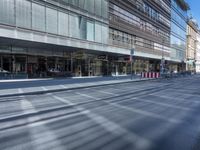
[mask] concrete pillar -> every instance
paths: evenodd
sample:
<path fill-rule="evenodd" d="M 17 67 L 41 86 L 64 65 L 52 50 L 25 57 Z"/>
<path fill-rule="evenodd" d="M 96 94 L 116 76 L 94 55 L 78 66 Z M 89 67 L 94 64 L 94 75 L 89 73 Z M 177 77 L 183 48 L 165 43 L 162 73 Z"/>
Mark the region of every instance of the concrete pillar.
<path fill-rule="evenodd" d="M 71 71 L 73 74 L 73 53 L 71 53 L 71 59 L 70 57 L 71 61 L 71 65 L 70 63 L 71 67 Z"/>
<path fill-rule="evenodd" d="M 0 57 L 1 61 L 0 59 L 1 67 L 3 70 L 3 56 Z"/>
<path fill-rule="evenodd" d="M 25 73 L 28 73 L 28 56 L 26 56 L 26 58 L 25 69 Z"/>

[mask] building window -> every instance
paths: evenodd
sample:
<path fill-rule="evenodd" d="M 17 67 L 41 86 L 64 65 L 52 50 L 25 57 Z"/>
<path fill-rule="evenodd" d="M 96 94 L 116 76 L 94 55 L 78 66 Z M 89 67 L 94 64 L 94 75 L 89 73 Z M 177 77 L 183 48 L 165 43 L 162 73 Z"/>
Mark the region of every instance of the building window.
<path fill-rule="evenodd" d="M 95 42 L 102 43 L 102 27 L 100 23 L 96 22 L 95 23 Z"/>
<path fill-rule="evenodd" d="M 32 29 L 41 31 L 45 31 L 45 7 L 41 5 L 35 4 L 37 3 L 32 3 Z"/>
<path fill-rule="evenodd" d="M 31 28 L 31 2 L 24 0 L 17 0 L 16 3 L 16 26 L 27 28 Z"/>
<path fill-rule="evenodd" d="M 101 4 L 102 0 L 95 0 L 95 9 L 96 15 L 101 16 L 102 16 L 102 5 Z"/>
<path fill-rule="evenodd" d="M 70 37 L 79 38 L 80 38 L 79 24 L 79 20 L 78 16 L 74 14 L 70 14 L 69 17 L 69 31 L 70 35 L 69 33 Z"/>
<path fill-rule="evenodd" d="M 0 22 L 5 24 L 14 25 L 15 25 L 14 9 L 14 0 L 0 0 Z"/>
<path fill-rule="evenodd" d="M 57 34 L 58 28 L 58 14 L 57 10 L 55 10 L 50 8 L 46 8 L 46 29 L 48 33 L 52 33 Z"/>
<path fill-rule="evenodd" d="M 94 22 L 90 21 L 87 21 L 87 40 L 92 41 L 94 41 L 94 34 L 95 36 L 94 31 Z"/>
<path fill-rule="evenodd" d="M 68 30 L 69 26 L 68 23 L 69 25 L 69 15 L 65 13 L 61 12 L 58 13 L 59 20 L 58 18 L 59 24 L 58 28 L 59 26 L 58 30 L 59 29 L 58 31 L 60 36 L 61 35 L 68 36 L 69 28 Z"/>

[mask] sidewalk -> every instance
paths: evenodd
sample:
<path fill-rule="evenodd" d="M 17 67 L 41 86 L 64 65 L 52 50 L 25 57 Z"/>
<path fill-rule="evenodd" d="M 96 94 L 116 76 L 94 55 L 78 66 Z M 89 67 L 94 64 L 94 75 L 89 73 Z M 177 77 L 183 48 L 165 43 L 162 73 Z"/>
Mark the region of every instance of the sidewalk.
<path fill-rule="evenodd" d="M 62 91 L 69 90 L 84 88 L 100 86 L 114 84 L 126 83 L 131 82 L 137 82 L 141 81 L 152 80 L 153 79 L 147 79 L 133 78 L 133 80 L 130 79 L 130 76 L 125 76 L 123 77 L 100 77 L 86 78 L 66 79 L 33 79 L 27 80 L 29 79 L 21 80 L 1 80 L 0 83 L 0 97 L 18 96 L 36 94 L 42 94 L 46 93 Z"/>

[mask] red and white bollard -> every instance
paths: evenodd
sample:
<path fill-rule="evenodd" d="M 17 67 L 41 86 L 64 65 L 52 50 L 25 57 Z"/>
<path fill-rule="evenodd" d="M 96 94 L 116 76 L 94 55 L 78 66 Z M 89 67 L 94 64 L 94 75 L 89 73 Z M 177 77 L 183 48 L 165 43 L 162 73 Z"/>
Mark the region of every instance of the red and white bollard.
<path fill-rule="evenodd" d="M 156 74 L 156 78 L 159 78 L 160 77 L 160 73 L 157 72 Z"/>
<path fill-rule="evenodd" d="M 155 72 L 152 72 L 152 78 L 155 78 Z"/>
<path fill-rule="evenodd" d="M 149 72 L 148 74 L 148 78 L 152 78 L 152 72 Z"/>

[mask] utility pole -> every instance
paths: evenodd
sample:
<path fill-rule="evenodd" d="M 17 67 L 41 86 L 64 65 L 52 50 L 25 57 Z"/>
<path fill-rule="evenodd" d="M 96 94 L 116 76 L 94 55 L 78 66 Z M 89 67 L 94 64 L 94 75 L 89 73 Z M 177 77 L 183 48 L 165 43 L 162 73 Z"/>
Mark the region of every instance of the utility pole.
<path fill-rule="evenodd" d="M 131 81 L 133 78 L 133 59 L 135 48 L 133 47 L 130 51 L 130 55 L 131 69 Z"/>
<path fill-rule="evenodd" d="M 162 52 L 161 65 L 161 69 L 160 74 L 162 75 L 164 72 L 163 73 L 164 69 L 164 61 L 165 63 L 164 56 L 164 38 L 162 41 Z"/>

